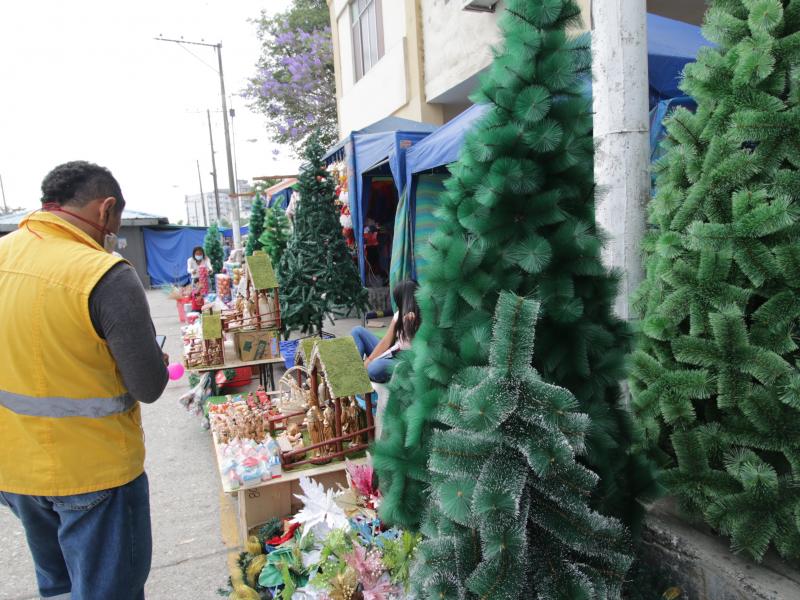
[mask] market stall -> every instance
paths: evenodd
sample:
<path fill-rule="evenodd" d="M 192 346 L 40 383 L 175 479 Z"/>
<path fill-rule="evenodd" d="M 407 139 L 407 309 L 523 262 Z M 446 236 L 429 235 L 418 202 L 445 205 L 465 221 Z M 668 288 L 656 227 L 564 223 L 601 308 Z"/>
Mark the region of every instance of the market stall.
<path fill-rule="evenodd" d="M 389 279 L 396 215 L 406 176 L 406 152 L 432 132 L 436 126 L 390 117 L 370 127 L 352 133 L 328 152 L 325 159 L 339 179 L 339 198 L 343 213 L 343 228 L 357 254 L 362 282 L 371 290 L 371 308 L 389 309 Z"/>

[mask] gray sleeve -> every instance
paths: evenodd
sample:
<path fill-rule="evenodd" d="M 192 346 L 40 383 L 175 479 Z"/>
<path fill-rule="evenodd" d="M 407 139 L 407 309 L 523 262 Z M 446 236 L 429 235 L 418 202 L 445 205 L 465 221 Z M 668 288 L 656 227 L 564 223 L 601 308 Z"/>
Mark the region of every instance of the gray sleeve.
<path fill-rule="evenodd" d="M 168 381 L 168 374 L 162 358 L 162 352 L 157 343 L 145 292 L 133 267 L 122 261 L 110 269 L 99 281 L 90 295 L 89 307 L 92 323 L 98 335 L 106 341 L 118 367 L 129 393 L 139 402 L 152 403 L 160 397 Z"/>

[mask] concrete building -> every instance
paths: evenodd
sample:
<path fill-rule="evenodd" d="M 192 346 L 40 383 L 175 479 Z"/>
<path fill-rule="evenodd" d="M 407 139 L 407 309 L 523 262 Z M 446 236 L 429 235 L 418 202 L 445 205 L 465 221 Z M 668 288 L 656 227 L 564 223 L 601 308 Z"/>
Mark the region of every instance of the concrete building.
<path fill-rule="evenodd" d="M 187 217 L 187 224 L 191 226 L 203 226 L 224 219 L 229 223 L 231 222 L 231 200 L 228 194 L 229 190 L 225 188 L 219 190 L 220 214 L 217 215 L 214 191 L 204 191 L 204 195 L 196 194 L 185 196 L 185 201 Z M 249 197 L 239 197 L 240 207 L 240 220 L 244 223 L 248 221 L 251 213 L 253 198 Z M 252 191 L 252 185 L 245 180 L 238 180 L 238 188 L 240 195 Z M 206 214 L 208 222 L 204 224 L 203 199 L 205 202 Z"/>
<path fill-rule="evenodd" d="M 133 265 L 145 288 L 150 288 L 150 279 L 147 273 L 147 266 L 143 232 L 143 227 L 166 225 L 170 222 L 166 217 L 141 212 L 125 208 L 123 212 L 121 226 L 119 233 L 119 243 L 118 252 Z M 31 211 L 25 210 L 0 216 L 0 237 L 18 229 L 20 221 Z"/>
<path fill-rule="evenodd" d="M 500 40 L 497 22 L 503 4 L 502 0 L 496 3 L 492 12 L 473 10 L 483 5 L 492 4 L 491 0 L 327 0 L 330 10 L 335 63 L 337 106 L 341 137 L 390 115 L 438 125 L 449 121 L 471 104 L 467 96 L 475 89 L 479 76 L 491 62 L 491 47 Z M 703 0 L 646 0 L 649 12 L 695 24 L 701 23 L 705 8 Z M 591 27 L 591 0 L 577 0 L 584 13 L 584 27 Z"/>

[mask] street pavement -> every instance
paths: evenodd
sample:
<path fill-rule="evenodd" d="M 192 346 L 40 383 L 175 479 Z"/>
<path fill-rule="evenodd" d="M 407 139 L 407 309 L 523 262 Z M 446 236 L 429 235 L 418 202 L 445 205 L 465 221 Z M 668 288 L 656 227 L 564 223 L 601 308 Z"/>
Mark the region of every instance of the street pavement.
<path fill-rule="evenodd" d="M 220 599 L 217 590 L 226 586 L 229 573 L 228 566 L 240 550 L 236 524 L 236 509 L 232 498 L 223 494 L 210 435 L 202 429 L 200 419 L 187 413 L 177 399 L 189 389 L 185 375 L 181 380 L 169 383 L 163 395 L 156 403 L 142 407 L 147 452 L 146 467 L 150 483 L 153 548 L 152 567 L 145 594 L 149 600 L 187 600 Z M 0 600 L 25 600 L 38 598 L 33 564 L 20 523 L 6 508 L 0 510 Z M 180 360 L 181 351 L 180 326 L 174 301 L 158 290 L 147 291 L 153 320 L 158 334 L 167 335 L 165 349 L 174 361 Z M 338 336 L 346 335 L 359 320 L 343 319 L 332 326 L 326 322 L 326 330 Z"/>

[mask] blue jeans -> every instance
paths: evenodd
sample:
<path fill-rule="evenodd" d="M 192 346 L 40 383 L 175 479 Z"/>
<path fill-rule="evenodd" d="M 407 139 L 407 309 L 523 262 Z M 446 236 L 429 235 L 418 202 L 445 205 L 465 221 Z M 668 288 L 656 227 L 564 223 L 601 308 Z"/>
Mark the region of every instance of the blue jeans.
<path fill-rule="evenodd" d="M 90 493 L 67 496 L 33 496 L 0 492 L 0 505 L 7 505 L 22 522 L 34 561 L 40 596 L 45 598 L 64 595 L 74 600 L 105 598 L 132 600 L 144 600 L 144 586 L 150 570 L 152 548 L 148 480 L 145 473 L 129 483 L 119 487 Z"/>
<path fill-rule="evenodd" d="M 367 357 L 373 352 L 380 340 L 373 333 L 362 327 L 358 326 L 351 331 L 351 335 L 354 339 L 358 350 L 363 359 Z M 368 365 L 367 369 L 370 380 L 377 383 L 385 383 L 390 379 L 395 363 L 395 359 L 391 358 L 381 358 L 383 359 L 374 360 Z"/>

